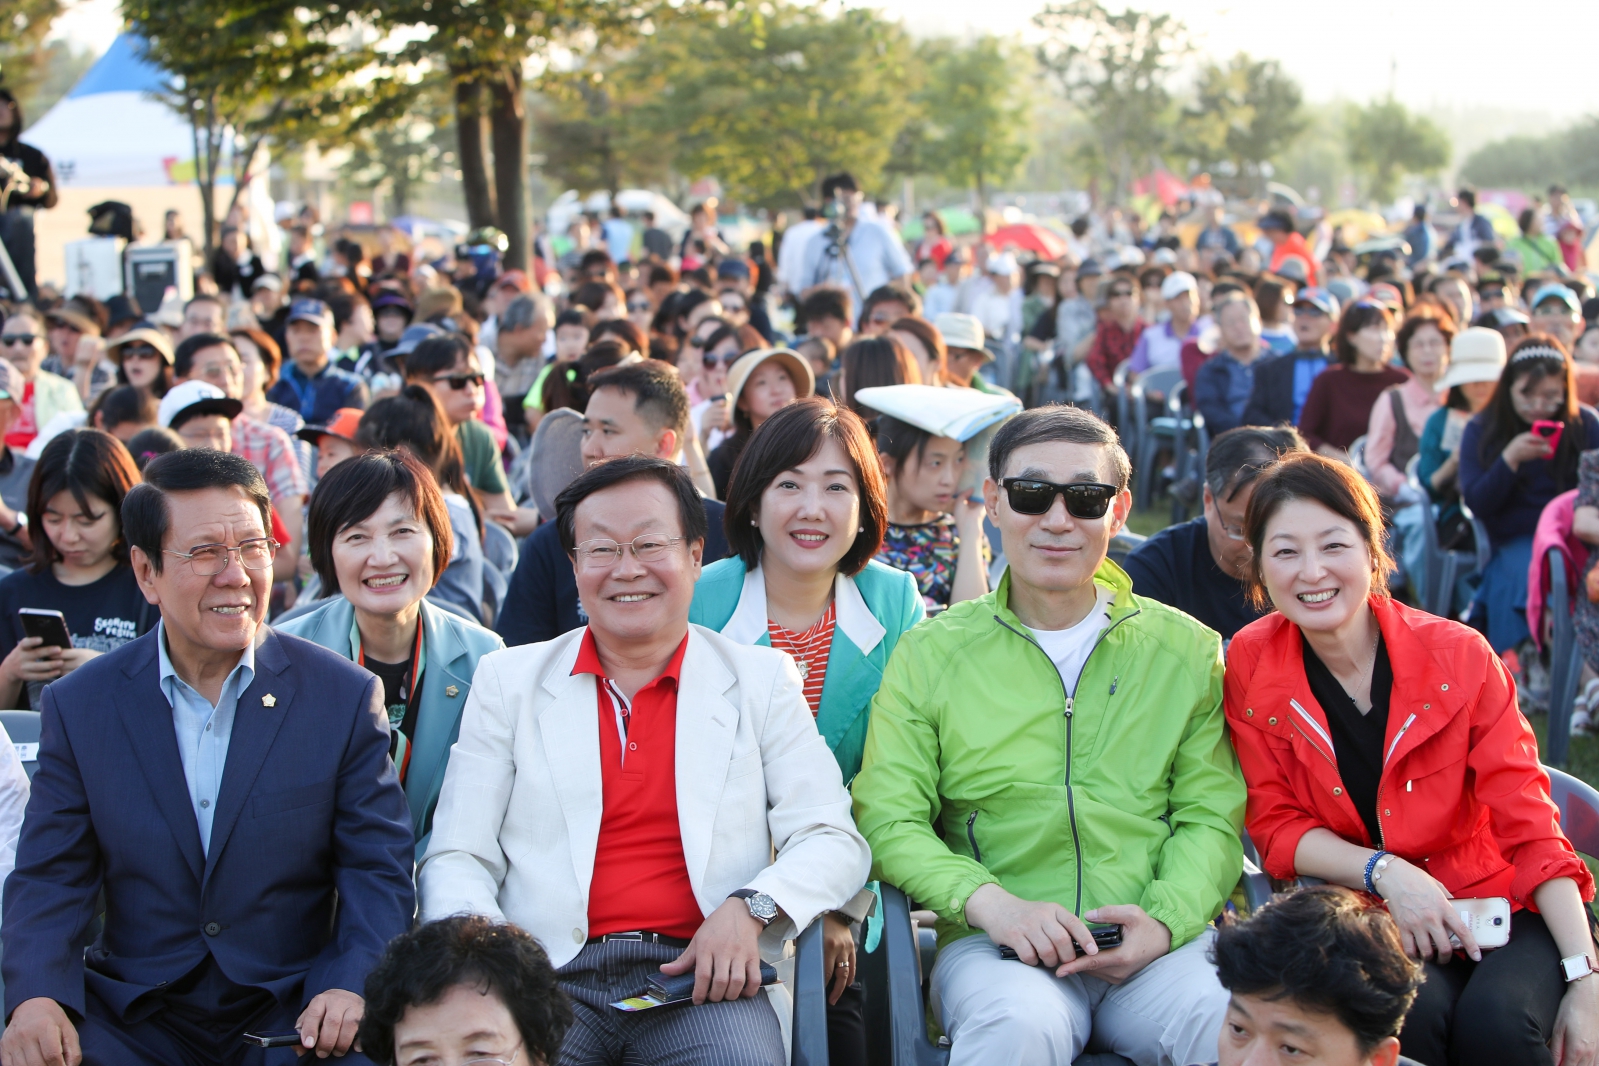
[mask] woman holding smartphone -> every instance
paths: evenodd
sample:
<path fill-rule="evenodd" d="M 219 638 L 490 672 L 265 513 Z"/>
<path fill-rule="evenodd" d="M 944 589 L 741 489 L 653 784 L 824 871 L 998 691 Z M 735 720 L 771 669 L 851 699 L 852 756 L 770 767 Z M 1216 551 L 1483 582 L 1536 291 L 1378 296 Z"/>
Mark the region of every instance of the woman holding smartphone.
<path fill-rule="evenodd" d="M 1248 790 L 1247 827 L 1269 875 L 1284 880 L 1308 875 L 1380 896 L 1398 926 L 1406 952 L 1426 962 L 1426 980 L 1400 1035 L 1405 1055 L 1425 1065 L 1591 1062 L 1599 1031 L 1599 960 L 1584 902 L 1594 897 L 1594 879 L 1562 833 L 1531 729 L 1518 709 L 1513 681 L 1485 640 L 1464 625 L 1397 604 L 1386 592 L 1392 562 L 1386 553 L 1380 504 L 1371 486 L 1347 466 L 1314 454 L 1290 454 L 1258 479 L 1245 517 L 1245 536 L 1252 549 L 1251 595 L 1277 611 L 1242 629 L 1229 646 L 1224 706 Z M 1512 910 L 1508 944 L 1485 952 L 1457 910 L 1469 898 Z"/>
<path fill-rule="evenodd" d="M 1543 508 L 1557 495 L 1577 486 L 1580 452 L 1599 446 L 1599 415 L 1578 403 L 1570 358 L 1560 341 L 1548 334 L 1530 334 L 1513 347 L 1490 404 L 1467 424 L 1460 441 L 1458 482 L 1464 503 L 1486 529 L 1492 551 L 1473 608 L 1474 620 L 1482 620 L 1494 651 L 1503 653 L 1531 640 L 1525 613 L 1532 540 Z"/>
<path fill-rule="evenodd" d="M 44 685 L 144 633 L 159 620 L 159 612 L 146 601 L 135 579 L 120 526 L 120 508 L 126 493 L 142 479 L 127 449 L 114 437 L 99 429 L 73 429 L 56 436 L 44 449 L 34 469 L 28 492 L 27 514 L 33 550 L 31 563 L 0 580 L 0 707 L 37 709 L 39 694 Z M 24 608 L 61 612 L 72 646 L 67 650 L 26 633 L 17 611 Z"/>
<path fill-rule="evenodd" d="M 341 654 L 376 674 L 383 683 L 394 765 L 408 797 L 419 860 L 426 848 L 450 750 L 456 738 L 478 659 L 505 646 L 499 635 L 428 602 L 425 597 L 451 562 L 454 537 L 445 497 L 431 472 L 407 450 L 373 451 L 342 462 L 324 476 L 312 496 L 308 514 L 308 550 L 325 595 L 343 594 L 308 613 L 276 627 Z"/>
<path fill-rule="evenodd" d="M 737 554 L 706 567 L 696 586 L 689 619 L 739 643 L 766 645 L 791 654 L 800 671 L 806 699 L 848 785 L 860 770 L 869 718 L 868 707 L 881 682 L 884 666 L 902 634 L 924 618 L 922 599 L 912 576 L 873 560 L 888 518 L 884 482 L 867 428 L 855 414 L 822 398 L 804 398 L 779 410 L 754 431 L 732 475 L 724 517 L 729 545 Z M 865 1062 L 864 994 L 857 981 L 856 942 L 851 930 L 869 913 L 873 895 L 865 890 L 840 912 L 824 915 L 824 966 L 829 985 L 830 1060 L 843 1066 Z"/>

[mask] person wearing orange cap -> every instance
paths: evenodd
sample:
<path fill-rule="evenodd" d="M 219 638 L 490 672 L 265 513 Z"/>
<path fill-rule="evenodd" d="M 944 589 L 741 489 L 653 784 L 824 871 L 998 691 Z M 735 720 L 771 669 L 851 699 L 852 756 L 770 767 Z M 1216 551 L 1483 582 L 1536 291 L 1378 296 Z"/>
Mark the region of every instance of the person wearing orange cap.
<path fill-rule="evenodd" d="M 297 431 L 296 436 L 316 449 L 318 475 L 323 476 L 340 462 L 364 453 L 365 449 L 356 442 L 356 433 L 363 411 L 356 408 L 340 408 L 326 426 L 307 426 Z"/>

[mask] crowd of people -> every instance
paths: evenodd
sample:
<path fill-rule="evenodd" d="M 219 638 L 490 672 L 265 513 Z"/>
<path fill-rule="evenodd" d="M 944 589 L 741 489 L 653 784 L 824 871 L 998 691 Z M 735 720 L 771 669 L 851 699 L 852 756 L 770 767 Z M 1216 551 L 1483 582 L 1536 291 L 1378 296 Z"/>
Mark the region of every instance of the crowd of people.
<path fill-rule="evenodd" d="M 1356 256 L 1277 211 L 1250 218 L 1258 248 L 1212 215 L 1186 248 L 1169 223 L 1130 235 L 1116 213 L 1074 224 L 1071 252 L 1049 263 L 947 236 L 933 214 L 912 246 L 844 173 L 825 182 L 826 211 L 743 253 L 721 238 L 713 205 L 700 205 L 681 239 L 621 217 L 577 220 L 560 255 L 541 239 L 534 271 L 500 270 L 495 234 L 476 234 L 449 265 L 341 238 L 319 259 L 313 227 L 295 222 L 286 261 L 269 270 L 233 219 L 198 296 L 177 310 L 50 295 L 8 309 L 0 340 L 0 654 L 0 701 L 41 714 L 34 776 L 0 743 L 0 861 L 14 853 L 0 910 L 6 1014 L 0 1064 L 275 1062 L 298 1053 L 388 1064 L 785 1063 L 793 939 L 820 923 L 831 1062 L 869 1061 L 862 955 L 881 948 L 880 884 L 899 886 L 938 937 L 929 1004 L 955 1063 L 1068 1063 L 1099 1053 L 1150 1066 L 1306 1061 L 1365 1066 L 1599 1062 L 1593 875 L 1564 835 L 1515 679 L 1536 656 L 1536 539 L 1599 537 L 1599 417 L 1585 403 L 1585 282 L 1570 269 L 1516 272 L 1527 259 L 1466 219 L 1427 259 L 1394 248 Z M 1139 404 L 1184 405 L 1214 432 L 1189 486 L 1168 454 L 1135 472 L 1115 418 Z M 1487 537 L 1492 561 L 1443 617 L 1408 605 L 1423 521 L 1450 538 Z M 1199 501 L 1202 514 L 1143 540 L 1127 534 L 1135 475 Z M 1250 848 L 1285 894 L 1246 917 L 1234 897 Z M 1474 925 L 1461 900 L 1501 901 L 1501 929 Z M 1578 632 L 1599 633 L 1598 608 L 1578 597 Z"/>

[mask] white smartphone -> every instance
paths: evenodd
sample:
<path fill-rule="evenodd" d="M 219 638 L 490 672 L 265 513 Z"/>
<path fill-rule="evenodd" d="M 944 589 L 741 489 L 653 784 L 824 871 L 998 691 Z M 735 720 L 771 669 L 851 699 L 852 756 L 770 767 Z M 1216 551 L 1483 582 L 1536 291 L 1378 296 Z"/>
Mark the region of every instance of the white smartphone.
<path fill-rule="evenodd" d="M 1508 899 L 1501 897 L 1459 898 L 1450 901 L 1462 921 L 1469 928 L 1479 947 L 1485 950 L 1500 948 L 1508 944 L 1511 927 L 1511 913 Z M 1461 947 L 1458 937 L 1451 933 L 1450 941 L 1457 949 Z"/>

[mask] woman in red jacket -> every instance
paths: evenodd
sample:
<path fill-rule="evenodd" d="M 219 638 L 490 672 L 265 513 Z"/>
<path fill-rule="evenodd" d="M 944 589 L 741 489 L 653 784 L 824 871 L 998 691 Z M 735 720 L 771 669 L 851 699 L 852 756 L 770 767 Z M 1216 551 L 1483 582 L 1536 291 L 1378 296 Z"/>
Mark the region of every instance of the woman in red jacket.
<path fill-rule="evenodd" d="M 1259 479 L 1246 514 L 1245 536 L 1253 551 L 1252 595 L 1278 610 L 1238 632 L 1229 649 L 1224 705 L 1249 790 L 1247 824 L 1269 874 L 1282 880 L 1304 875 L 1375 893 L 1385 900 L 1409 952 L 1427 962 L 1427 979 L 1400 1037 L 1404 1054 L 1426 1065 L 1594 1063 L 1599 1043 L 1599 977 L 1586 976 L 1599 961 L 1583 901 L 1593 898 L 1594 880 L 1561 831 L 1533 734 L 1518 708 L 1511 679 L 1481 636 L 1463 625 L 1396 604 L 1387 594 L 1388 559 L 1378 499 L 1371 487 L 1348 467 L 1312 453 L 1287 456 Z M 1449 899 L 1508 897 L 1514 910 L 1509 945 L 1483 953 Z M 1465 946 L 1455 955 L 1451 933 Z"/>

